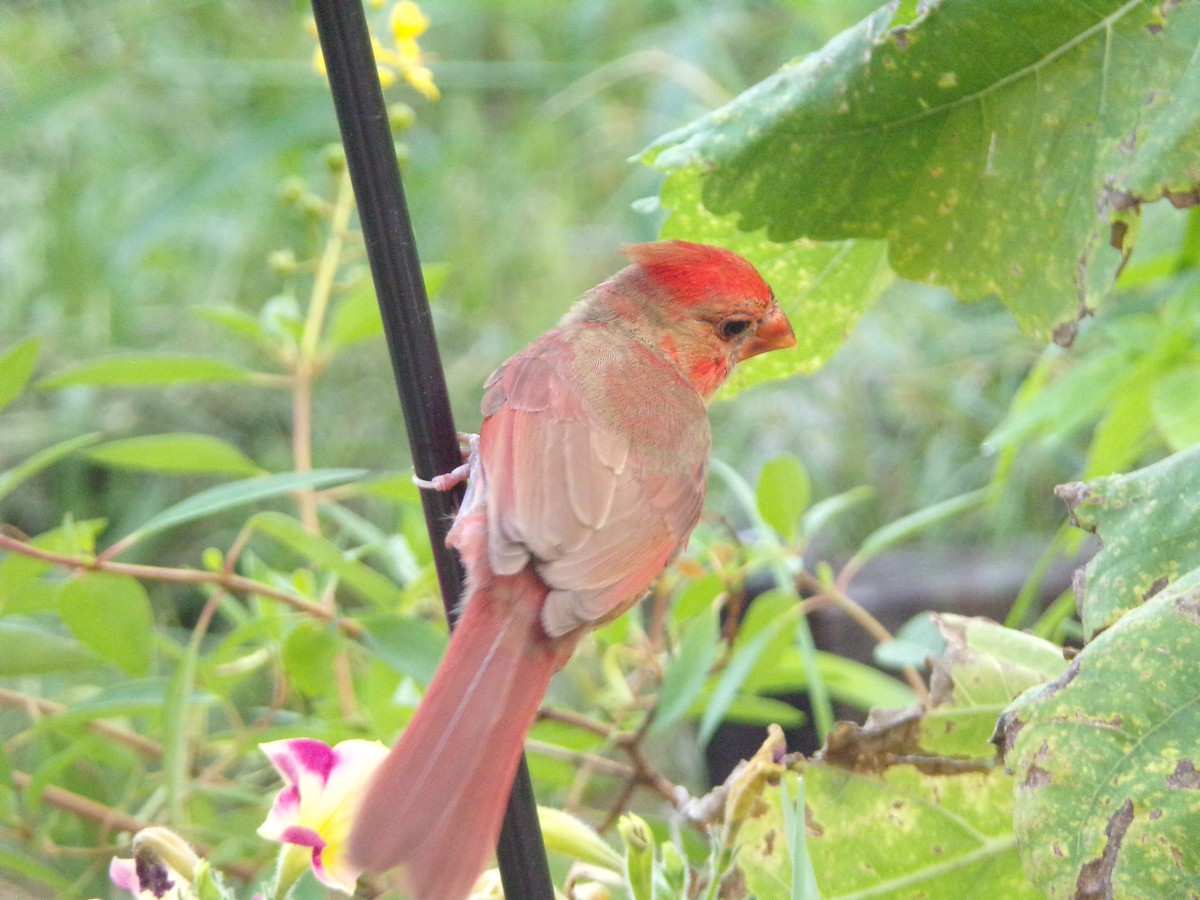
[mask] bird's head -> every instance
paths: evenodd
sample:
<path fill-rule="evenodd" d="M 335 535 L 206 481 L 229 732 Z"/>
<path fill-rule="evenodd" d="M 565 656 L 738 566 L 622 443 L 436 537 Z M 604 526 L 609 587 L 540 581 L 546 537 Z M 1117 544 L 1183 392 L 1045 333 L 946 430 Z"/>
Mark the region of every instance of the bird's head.
<path fill-rule="evenodd" d="M 797 343 L 788 319 L 775 300 L 773 292 L 748 260 L 724 248 L 678 240 L 626 245 L 622 250 L 632 263 L 609 282 L 621 299 L 631 302 L 634 308 L 630 316 L 644 334 L 639 335 L 671 359 L 705 399 L 709 399 L 739 362 L 768 351 L 793 347 Z"/>

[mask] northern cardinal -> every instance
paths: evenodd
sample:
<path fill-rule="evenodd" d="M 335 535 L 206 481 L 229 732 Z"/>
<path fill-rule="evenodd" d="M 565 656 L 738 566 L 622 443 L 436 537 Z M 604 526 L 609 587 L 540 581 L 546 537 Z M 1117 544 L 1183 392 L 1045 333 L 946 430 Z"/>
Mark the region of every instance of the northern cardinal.
<path fill-rule="evenodd" d="M 469 463 L 469 488 L 446 542 L 460 553 L 467 575 L 463 612 L 435 677 L 409 726 L 373 777 L 352 828 L 348 858 L 374 872 L 403 866 L 403 882 L 416 900 L 460 900 L 466 896 L 495 846 L 525 738 L 553 673 L 566 662 L 583 634 L 629 609 L 684 547 L 701 511 L 711 439 L 705 404 L 740 360 L 796 344 L 791 327 L 768 286 L 749 262 L 729 250 L 682 241 L 633 244 L 623 250 L 633 263 L 584 295 L 555 328 L 503 364 L 486 382 L 478 446 Z"/>

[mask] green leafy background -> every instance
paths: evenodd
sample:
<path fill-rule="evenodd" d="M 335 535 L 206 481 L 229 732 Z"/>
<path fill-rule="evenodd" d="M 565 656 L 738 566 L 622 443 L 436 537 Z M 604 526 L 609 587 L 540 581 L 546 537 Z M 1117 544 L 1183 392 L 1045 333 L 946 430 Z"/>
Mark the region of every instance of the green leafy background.
<path fill-rule="evenodd" d="M 901 276 L 945 285 L 964 301 L 997 294 L 1027 331 L 1069 343 L 1081 316 L 1107 297 L 1122 258 L 1134 245 L 1138 204 L 1170 194 L 1177 203 L 1193 203 L 1200 178 L 1200 120 L 1195 89 L 1200 69 L 1193 50 L 1200 39 L 1200 11 L 1195 4 L 1088 0 L 946 0 L 884 7 L 820 51 L 784 68 L 720 110 L 655 142 L 643 158 L 669 173 L 661 198 L 673 215 L 667 229 L 684 233 L 701 218 L 700 234 L 733 239 L 740 229 L 784 245 L 797 241 L 886 241 L 888 262 Z M 879 257 L 864 248 L 853 260 L 802 243 L 792 270 L 777 288 L 784 297 L 807 297 L 813 283 L 828 281 L 878 287 L 871 274 Z M 846 323 L 866 303 L 867 291 L 850 303 L 834 294 L 815 318 Z M 838 338 L 828 333 L 793 358 L 797 365 L 828 356 Z M 793 311 L 801 321 L 812 311 L 798 302 Z"/>

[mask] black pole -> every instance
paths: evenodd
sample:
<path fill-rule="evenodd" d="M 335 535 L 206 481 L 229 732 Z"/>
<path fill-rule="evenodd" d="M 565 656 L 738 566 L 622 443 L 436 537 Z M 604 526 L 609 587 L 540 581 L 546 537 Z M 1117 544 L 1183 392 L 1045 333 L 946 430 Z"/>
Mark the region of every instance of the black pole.
<path fill-rule="evenodd" d="M 363 7 L 360 0 L 313 0 L 312 4 L 345 151 L 416 471 L 423 479 L 452 470 L 462 461 L 414 238 Z M 527 765 L 522 757 L 509 801 L 496 853 L 505 894 L 515 900 L 553 900 L 554 895 Z M 461 487 L 453 492 L 420 492 L 444 603 L 449 619 L 462 591 L 462 568 L 444 543 L 448 525 L 462 497 Z"/>

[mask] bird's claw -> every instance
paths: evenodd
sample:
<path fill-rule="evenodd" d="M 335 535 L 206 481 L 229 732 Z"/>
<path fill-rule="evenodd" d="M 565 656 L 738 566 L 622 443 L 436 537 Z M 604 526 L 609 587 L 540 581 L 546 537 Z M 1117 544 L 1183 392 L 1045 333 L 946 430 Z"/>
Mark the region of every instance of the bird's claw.
<path fill-rule="evenodd" d="M 472 469 L 478 456 L 479 442 L 479 436 L 475 434 L 458 433 L 459 442 L 462 453 L 463 463 L 447 473 L 439 474 L 428 480 L 421 478 L 414 474 L 412 480 L 416 486 L 423 489 L 444 492 L 452 489 L 469 478 Z"/>

